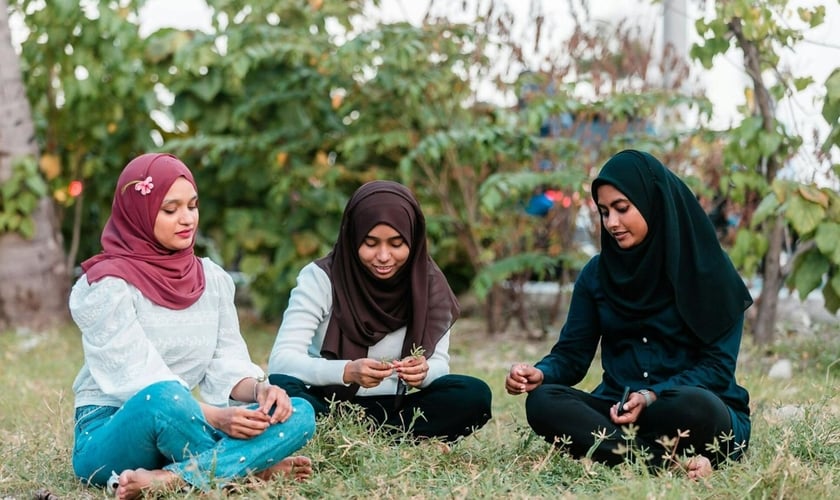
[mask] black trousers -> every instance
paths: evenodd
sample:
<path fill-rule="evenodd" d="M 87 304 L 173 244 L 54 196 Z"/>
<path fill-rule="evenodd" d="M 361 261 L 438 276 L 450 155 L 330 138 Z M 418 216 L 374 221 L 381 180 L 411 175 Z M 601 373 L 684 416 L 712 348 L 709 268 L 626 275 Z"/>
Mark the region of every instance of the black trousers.
<path fill-rule="evenodd" d="M 526 401 L 526 413 L 529 424 L 536 433 L 552 444 L 560 444 L 559 440 L 562 435 L 571 438 L 570 453 L 576 457 L 583 457 L 594 446 L 593 460 L 612 465 L 623 463 L 625 456 L 616 452 L 620 445 L 628 445 L 647 449 L 654 457 L 649 463 L 653 468 L 668 465 L 662 461 L 663 454 L 674 449 L 680 454 L 693 446 L 693 453 L 705 455 L 716 466 L 727 457 L 735 443 L 722 441 L 720 437 L 732 434 L 732 421 L 727 407 L 722 400 L 710 391 L 698 387 L 680 386 L 662 392 L 651 406 L 644 409 L 635 424 L 638 428 L 634 443 L 626 443 L 622 437 L 622 429 L 611 421 L 608 410 L 617 402 L 597 398 L 586 392 L 562 385 L 546 384 L 540 386 L 529 394 Z M 667 448 L 656 441 L 663 437 L 676 438 L 679 432 L 688 430 L 690 435 L 679 438 L 675 448 Z M 721 453 L 712 453 L 706 449 L 706 445 L 712 442 L 717 437 Z M 609 437 L 595 446 L 596 438 L 593 434 L 602 431 Z"/>
<path fill-rule="evenodd" d="M 379 424 L 403 431 L 409 431 L 412 436 L 418 438 L 438 438 L 447 442 L 453 442 L 481 427 L 491 418 L 491 390 L 484 381 L 471 376 L 450 374 L 440 377 L 421 390 L 407 393 L 399 402 L 395 396 L 354 397 L 351 402 L 364 408 L 366 415 Z M 283 388 L 290 397 L 300 397 L 310 401 L 318 417 L 329 412 L 329 402 L 321 388 L 308 386 L 297 378 L 282 374 L 271 374 L 269 382 Z M 423 417 L 414 419 L 415 410 L 421 410 Z"/>

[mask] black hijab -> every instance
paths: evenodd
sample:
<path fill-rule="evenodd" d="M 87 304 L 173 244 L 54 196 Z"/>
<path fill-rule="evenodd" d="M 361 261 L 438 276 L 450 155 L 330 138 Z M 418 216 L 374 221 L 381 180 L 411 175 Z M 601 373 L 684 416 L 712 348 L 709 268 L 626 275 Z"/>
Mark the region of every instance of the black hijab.
<path fill-rule="evenodd" d="M 621 249 L 602 223 L 599 268 L 600 281 L 609 303 L 624 314 L 638 317 L 658 310 L 673 301 L 687 326 L 705 343 L 712 343 L 728 330 L 752 303 L 749 291 L 719 243 L 714 227 L 693 193 L 683 181 L 649 153 L 626 149 L 612 157 L 604 166 L 592 184 L 592 194 L 597 204 L 599 185 L 610 184 L 620 191 L 638 208 L 648 225 L 648 233 L 644 241 L 630 249 Z"/>
<path fill-rule="evenodd" d="M 402 351 L 402 358 L 410 353 L 413 346 L 423 346 L 426 358 L 432 355 L 440 338 L 444 336 L 459 315 L 459 304 L 445 277 L 427 251 L 425 218 L 418 203 L 409 189 L 398 183 L 390 181 L 373 181 L 365 184 L 356 191 L 345 208 L 336 244 L 329 254 L 315 263 L 330 276 L 333 289 L 333 304 L 330 322 L 327 327 L 321 353 L 325 358 L 353 360 L 366 357 L 368 349 L 394 330 L 406 325 L 407 329 Z M 393 277 L 383 280 L 372 275 L 359 259 L 358 251 L 369 231 L 379 224 L 388 224 L 401 235 L 410 249 L 409 258 Z M 338 397 L 345 399 L 355 393 L 358 387 L 354 385 L 349 388 L 334 388 Z"/>

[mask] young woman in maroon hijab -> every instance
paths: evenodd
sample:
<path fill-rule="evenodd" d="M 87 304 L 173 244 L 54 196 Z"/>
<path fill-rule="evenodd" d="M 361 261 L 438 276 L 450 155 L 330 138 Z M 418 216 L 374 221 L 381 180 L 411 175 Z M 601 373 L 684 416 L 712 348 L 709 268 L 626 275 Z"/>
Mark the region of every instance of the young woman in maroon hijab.
<path fill-rule="evenodd" d="M 86 484 L 109 487 L 118 498 L 134 498 L 151 491 L 189 486 L 204 490 L 253 473 L 265 478 L 282 473 L 303 480 L 311 474 L 311 461 L 305 457 L 291 457 L 314 433 L 314 412 L 305 399 L 291 398 L 279 387 L 263 383 L 264 372 L 252 362 L 239 330 L 232 279 L 214 262 L 196 257 L 193 250 L 198 221 L 198 194 L 192 174 L 180 160 L 169 154 L 144 154 L 129 162 L 118 179 L 110 216 L 101 236 L 103 252 L 82 263 L 83 274 L 73 288 L 68 305 L 81 332 L 85 361 L 74 383 L 76 413 L 73 464 L 76 475 Z M 191 390 L 197 387 L 203 402 L 194 399 Z"/>
<path fill-rule="evenodd" d="M 425 218 L 413 194 L 403 185 L 389 181 L 372 181 L 359 188 L 345 208 L 336 245 L 328 255 L 305 266 L 299 274 L 269 359 L 270 382 L 284 388 L 290 395 L 306 398 L 320 415 L 329 411 L 329 400 L 350 401 L 360 406 L 377 422 L 421 438 L 438 438 L 452 442 L 484 425 L 490 418 L 491 393 L 487 384 L 477 378 L 449 373 L 450 328 L 459 315 L 459 305 L 445 278 L 427 251 Z M 414 419 L 415 410 L 421 411 L 424 418 Z"/>

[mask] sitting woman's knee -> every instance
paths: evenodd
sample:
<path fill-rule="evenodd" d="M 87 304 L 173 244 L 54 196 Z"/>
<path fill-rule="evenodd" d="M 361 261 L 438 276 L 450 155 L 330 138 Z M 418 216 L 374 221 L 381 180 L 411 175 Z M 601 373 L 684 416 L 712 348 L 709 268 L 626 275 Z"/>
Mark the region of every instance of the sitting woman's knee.
<path fill-rule="evenodd" d="M 310 436 L 314 434 L 316 423 L 316 417 L 314 408 L 305 398 L 293 397 L 291 401 L 293 409 L 293 417 L 299 420 L 301 424 L 304 428 L 302 430 Z"/>
<path fill-rule="evenodd" d="M 152 414 L 156 410 L 176 419 L 179 413 L 191 418 L 197 411 L 201 415 L 200 407 L 188 388 L 176 381 L 161 381 L 149 385 L 139 391 L 125 403 L 122 410 L 129 410 L 133 408 L 142 408 L 143 410 L 140 414 Z"/>

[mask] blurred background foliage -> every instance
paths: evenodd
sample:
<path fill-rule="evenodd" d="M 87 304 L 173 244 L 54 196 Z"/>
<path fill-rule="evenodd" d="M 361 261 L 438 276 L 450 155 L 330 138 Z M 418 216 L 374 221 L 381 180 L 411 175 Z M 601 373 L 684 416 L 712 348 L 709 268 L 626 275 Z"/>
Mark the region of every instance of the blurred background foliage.
<path fill-rule="evenodd" d="M 458 293 L 470 291 L 480 300 L 489 333 L 503 331 L 513 319 L 527 330 L 537 328 L 523 303 L 523 284 L 536 278 L 568 284 L 597 245 L 597 213 L 589 200 L 588 182 L 608 157 L 626 146 L 653 151 L 668 166 L 686 176 L 701 197 L 712 199 L 739 179 L 738 172 L 724 166 L 780 151 L 787 156 L 799 145 L 789 136 L 748 149 L 700 126 L 688 129 L 680 124 L 705 121 L 713 111 L 708 99 L 683 92 L 689 73 L 685 61 L 653 53 L 653 37 L 632 26 L 594 24 L 575 19 L 574 35 L 535 64 L 524 55 L 542 43 L 539 28 L 527 41 L 513 35 L 503 1 L 477 5 L 474 23 L 462 24 L 430 11 L 422 24 L 370 22 L 365 16 L 366 1 L 210 0 L 211 31 L 164 28 L 142 37 L 138 20 L 144 1 L 97 2 L 10 0 L 11 11 L 21 14 L 28 33 L 22 44 L 21 62 L 42 153 L 40 166 L 58 208 L 71 268 L 100 250 L 98 235 L 109 213 L 115 179 L 127 160 L 150 150 L 174 152 L 194 170 L 201 198 L 201 230 L 198 254 L 210 256 L 241 277 L 252 307 L 267 320 L 279 320 L 300 267 L 330 251 L 345 202 L 357 187 L 368 180 L 386 178 L 401 181 L 416 192 L 428 219 L 431 250 Z M 769 183 L 742 176 L 746 189 L 755 186 L 758 200 L 769 192 Z M 516 105 L 505 106 L 482 97 L 489 94 L 515 97 Z M 760 262 L 764 253 L 747 244 L 743 261 Z M 749 127 L 743 125 L 734 139 L 748 141 Z M 712 44 L 694 57 L 714 57 Z M 549 197 L 551 203 L 537 210 L 533 202 Z"/>

